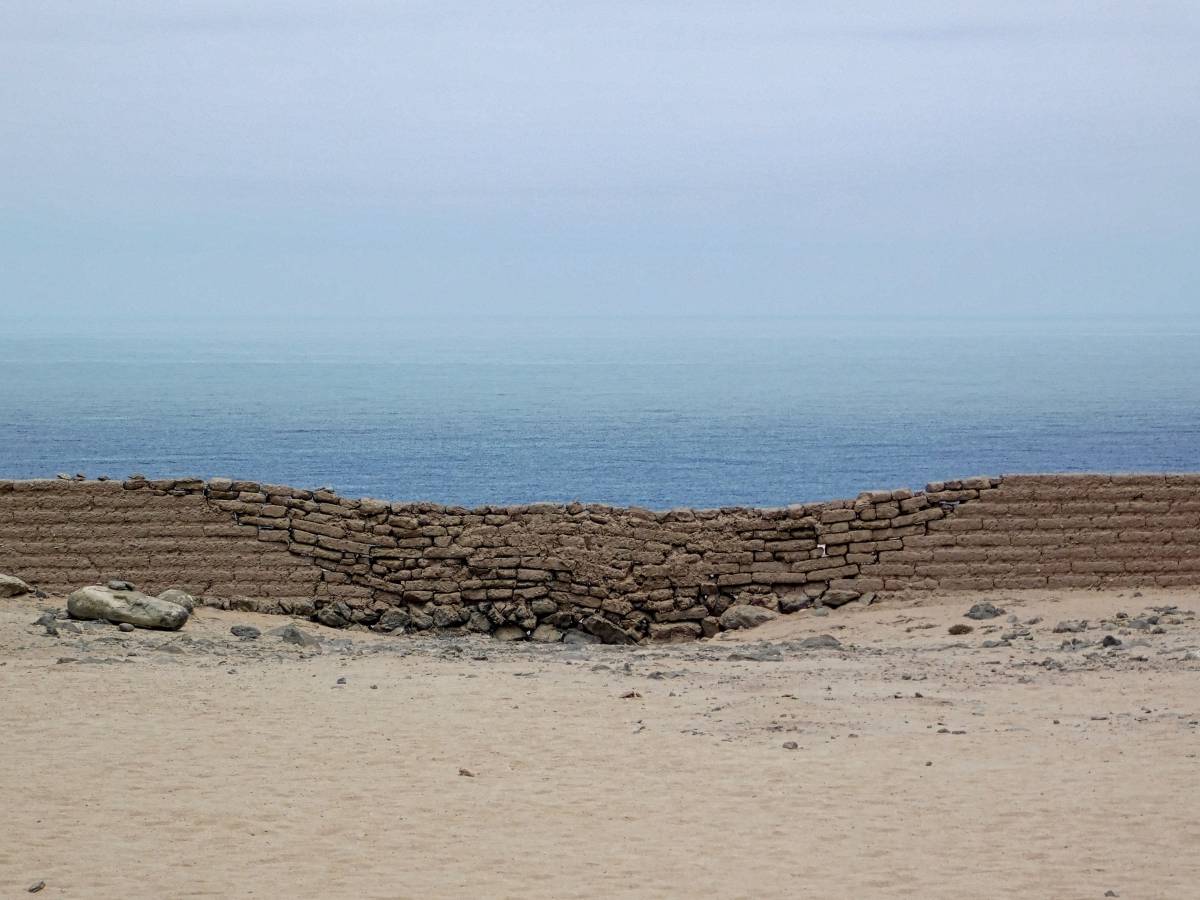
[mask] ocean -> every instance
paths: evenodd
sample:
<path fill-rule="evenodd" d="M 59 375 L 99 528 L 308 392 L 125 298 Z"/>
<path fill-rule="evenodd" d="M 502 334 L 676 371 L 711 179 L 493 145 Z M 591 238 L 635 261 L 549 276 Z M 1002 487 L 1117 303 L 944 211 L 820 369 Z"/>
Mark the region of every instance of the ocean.
<path fill-rule="evenodd" d="M 865 489 L 925 486 L 926 481 L 980 474 L 1045 471 L 1200 471 L 1200 340 L 1195 333 L 1038 333 L 975 328 L 811 329 L 796 323 L 715 324 L 685 328 L 642 323 L 528 327 L 449 323 L 378 327 L 366 321 L 349 328 L 158 328 L 94 334 L 0 334 L 0 478 L 52 477 L 58 472 L 128 477 L 222 476 L 336 490 L 344 495 L 474 506 L 577 500 L 654 508 L 780 505 L 852 496 Z"/>

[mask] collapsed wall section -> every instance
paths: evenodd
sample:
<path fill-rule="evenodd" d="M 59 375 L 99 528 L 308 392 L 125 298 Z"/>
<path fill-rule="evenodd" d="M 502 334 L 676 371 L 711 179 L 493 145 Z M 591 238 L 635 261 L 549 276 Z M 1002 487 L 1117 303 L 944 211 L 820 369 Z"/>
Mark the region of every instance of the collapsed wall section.
<path fill-rule="evenodd" d="M 180 586 L 211 603 L 309 615 L 332 627 L 512 629 L 558 634 L 580 628 L 609 642 L 686 640 L 717 632 L 729 607 L 748 604 L 789 612 L 815 602 L 835 605 L 870 591 L 1200 584 L 1200 475 L 1016 475 L 929 484 L 926 491 L 870 491 L 852 500 L 769 509 L 651 510 L 579 503 L 467 508 L 348 499 L 331 492 L 225 479 L 106 482 L 45 481 L 0 482 L 0 568 L 54 592 L 116 577 L 156 590 Z"/>

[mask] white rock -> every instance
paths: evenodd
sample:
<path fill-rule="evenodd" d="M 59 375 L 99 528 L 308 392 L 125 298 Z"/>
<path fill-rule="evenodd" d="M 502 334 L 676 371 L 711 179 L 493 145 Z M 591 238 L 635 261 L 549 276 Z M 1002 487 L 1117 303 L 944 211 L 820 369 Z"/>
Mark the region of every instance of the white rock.
<path fill-rule="evenodd" d="M 179 630 L 188 619 L 188 610 L 176 603 L 143 594 L 137 591 L 113 591 L 105 586 L 96 585 L 78 589 L 67 598 L 67 610 L 72 617 L 82 619 L 105 619 L 112 622 L 127 622 L 137 627 L 170 630 Z"/>
<path fill-rule="evenodd" d="M 0 574 L 0 598 L 14 597 L 28 593 L 32 590 L 27 584 L 20 579 L 6 574 Z"/>

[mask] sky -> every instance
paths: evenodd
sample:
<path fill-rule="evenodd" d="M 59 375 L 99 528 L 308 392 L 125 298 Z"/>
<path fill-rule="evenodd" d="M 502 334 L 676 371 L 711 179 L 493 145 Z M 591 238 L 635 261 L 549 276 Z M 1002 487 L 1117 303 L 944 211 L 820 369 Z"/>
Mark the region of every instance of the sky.
<path fill-rule="evenodd" d="M 540 321 L 834 322 L 853 328 L 940 321 L 1200 327 L 1200 6 L 1192 2 L 754 2 L 312 2 L 73 2 L 0 0 L 0 319 L 13 329 L 142 324 L 263 328 L 350 322 L 366 330 L 432 321 L 448 328 Z"/>

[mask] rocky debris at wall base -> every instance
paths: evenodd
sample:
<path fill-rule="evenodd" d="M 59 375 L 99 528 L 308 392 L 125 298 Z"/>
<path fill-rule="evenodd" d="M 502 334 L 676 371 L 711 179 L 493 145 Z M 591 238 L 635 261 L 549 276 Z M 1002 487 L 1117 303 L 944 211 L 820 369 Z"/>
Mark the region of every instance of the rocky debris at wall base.
<path fill-rule="evenodd" d="M 82 588 L 69 595 L 67 599 L 67 610 L 73 618 L 89 620 L 104 620 L 117 623 L 126 623 L 136 627 L 169 630 L 179 630 L 188 620 L 188 611 L 180 605 L 135 591 L 114 590 L 100 584 Z"/>

